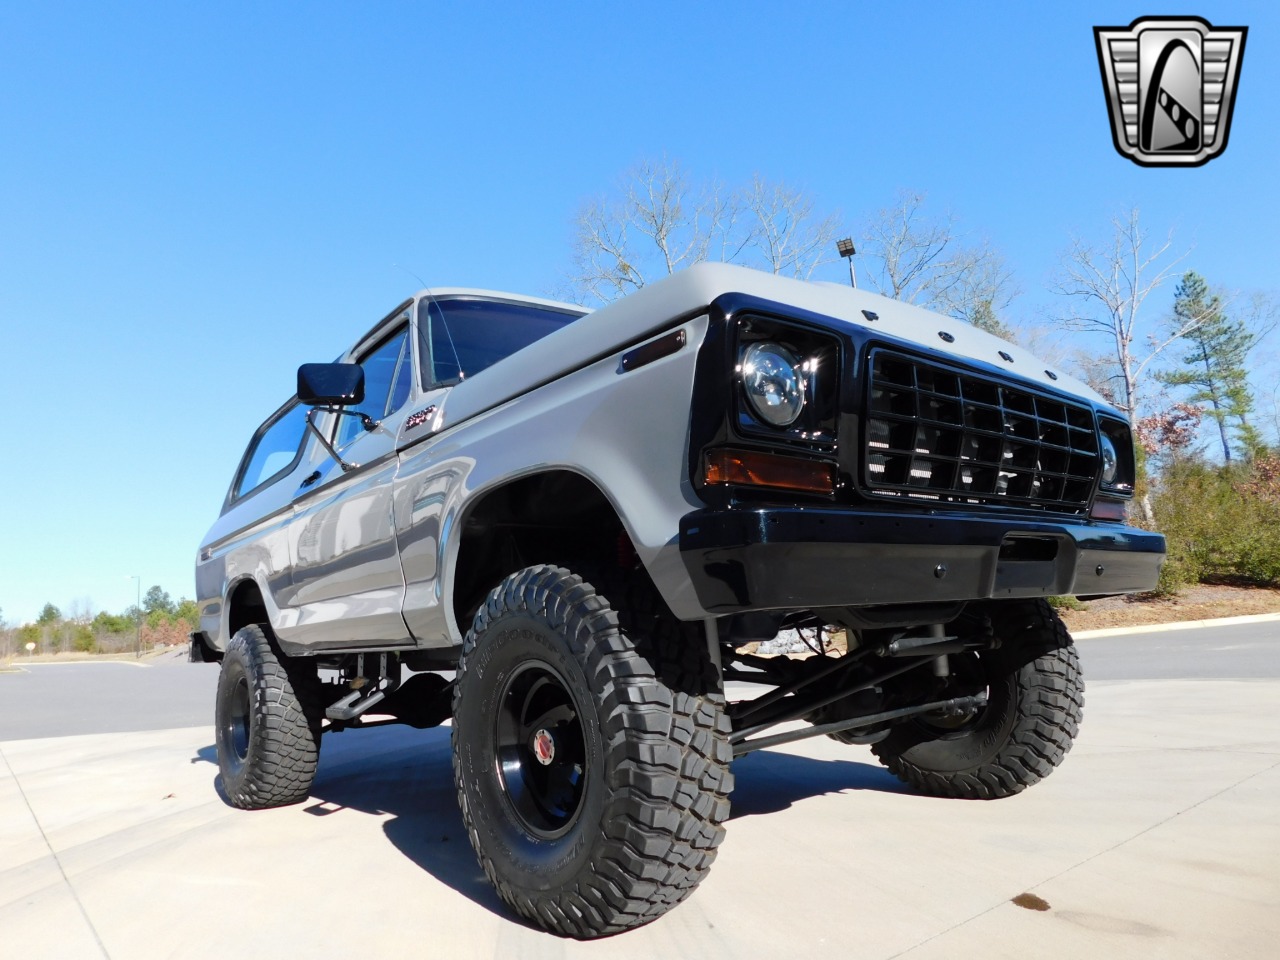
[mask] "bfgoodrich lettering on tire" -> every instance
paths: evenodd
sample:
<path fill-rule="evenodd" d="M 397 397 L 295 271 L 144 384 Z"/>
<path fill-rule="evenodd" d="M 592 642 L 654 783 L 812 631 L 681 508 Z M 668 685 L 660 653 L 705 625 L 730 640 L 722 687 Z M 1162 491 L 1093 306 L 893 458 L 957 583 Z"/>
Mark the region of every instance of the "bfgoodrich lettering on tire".
<path fill-rule="evenodd" d="M 963 721 L 932 721 L 927 715 L 899 726 L 871 749 L 895 776 L 929 794 L 968 799 L 995 799 L 1013 795 L 1049 775 L 1069 750 L 1077 734 L 1083 711 L 1084 684 L 1075 648 L 1058 615 L 1042 600 L 993 603 L 988 607 L 992 632 L 1000 641 L 1000 649 L 962 656 L 977 657 L 977 664 L 953 660 L 954 669 L 974 668 L 987 685 L 988 705 Z"/>
<path fill-rule="evenodd" d="M 222 662 L 215 710 L 216 742 L 223 790 L 230 804 L 245 809 L 259 809 L 300 802 L 307 797 L 315 775 L 321 731 L 318 681 L 313 664 L 288 660 L 278 653 L 262 627 L 253 624 L 238 631 L 229 644 Z"/>
<path fill-rule="evenodd" d="M 490 593 L 465 641 L 455 690 L 453 737 L 455 782 L 467 832 L 484 870 L 503 899 L 522 915 L 550 930 L 584 939 L 620 931 L 657 918 L 692 892 L 711 865 L 723 833 L 731 787 L 729 729 L 718 684 L 706 682 L 707 673 L 676 666 L 663 651 L 683 625 L 656 617 L 623 618 L 629 629 L 594 587 L 563 568 L 537 565 L 511 575 Z M 695 650 L 706 650 L 695 631 Z"/>

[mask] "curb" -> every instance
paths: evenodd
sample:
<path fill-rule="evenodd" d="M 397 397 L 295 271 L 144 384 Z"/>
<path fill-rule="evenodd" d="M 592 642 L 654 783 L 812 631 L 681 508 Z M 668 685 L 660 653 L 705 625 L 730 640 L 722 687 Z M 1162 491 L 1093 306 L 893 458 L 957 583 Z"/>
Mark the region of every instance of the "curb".
<path fill-rule="evenodd" d="M 1077 632 L 1071 631 L 1073 639 L 1092 639 L 1155 632 L 1184 630 L 1272 622 L 1280 622 L 1280 613 L 1272 613 L 1193 621 L 1181 621 L 1149 624 L 1126 627 L 1107 628 Z"/>

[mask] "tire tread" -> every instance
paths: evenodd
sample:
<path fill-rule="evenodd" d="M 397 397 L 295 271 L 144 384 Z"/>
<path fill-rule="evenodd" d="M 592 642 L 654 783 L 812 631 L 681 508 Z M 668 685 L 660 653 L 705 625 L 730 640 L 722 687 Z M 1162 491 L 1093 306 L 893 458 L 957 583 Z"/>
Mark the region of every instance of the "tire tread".
<path fill-rule="evenodd" d="M 1077 735 L 1084 707 L 1084 683 L 1077 653 L 1064 623 L 1044 600 L 994 605 L 992 617 L 994 633 L 1008 644 L 1026 644 L 1035 655 L 1017 674 L 1016 714 L 1010 736 L 991 759 L 969 772 L 941 773 L 927 769 L 909 761 L 891 738 L 873 745 L 871 750 L 898 779 L 930 795 L 966 799 L 996 799 L 1011 796 L 1040 781 L 1061 763 Z"/>
<path fill-rule="evenodd" d="M 242 657 L 250 687 L 251 726 L 249 752 L 239 776 L 228 777 L 224 767 L 223 788 L 229 802 L 240 809 L 261 809 L 298 803 L 307 798 L 316 773 L 320 743 L 319 681 L 312 673 L 289 664 L 260 625 L 252 625 L 239 630 L 229 645 L 226 657 Z M 221 722 L 223 692 L 219 690 L 218 714 Z"/>
<path fill-rule="evenodd" d="M 608 791 L 601 826 L 603 834 L 589 872 L 585 870 L 570 887 L 538 893 L 516 889 L 502 878 L 481 843 L 459 767 L 455 766 L 455 785 L 468 835 L 484 870 L 501 898 L 522 916 L 548 929 L 579 938 L 599 937 L 652 921 L 686 898 L 708 872 L 723 836 L 732 785 L 729 723 L 717 677 L 699 634 L 658 609 L 660 602 L 651 586 L 636 583 L 618 612 L 587 581 L 563 568 L 543 564 L 512 575 L 496 588 L 481 607 L 463 644 L 459 675 L 492 624 L 507 613 L 542 613 L 565 634 L 600 700 Z M 460 716 L 465 684 L 455 685 L 454 716 Z"/>

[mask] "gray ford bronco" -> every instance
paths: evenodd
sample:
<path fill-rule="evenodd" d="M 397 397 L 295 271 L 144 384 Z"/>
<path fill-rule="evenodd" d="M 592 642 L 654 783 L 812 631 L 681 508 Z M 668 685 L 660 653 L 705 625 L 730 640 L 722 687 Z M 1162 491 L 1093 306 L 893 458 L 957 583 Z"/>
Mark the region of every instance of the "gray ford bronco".
<path fill-rule="evenodd" d="M 533 298 L 456 288 L 424 291 L 394 309 L 336 363 L 303 365 L 295 395 L 265 421 L 248 444 L 218 518 L 199 548 L 196 576 L 201 618 L 191 657 L 222 664 L 215 712 L 221 785 L 230 804 L 251 810 L 302 801 L 313 783 L 323 733 L 395 722 L 426 728 L 451 720 L 454 782 L 470 842 L 503 901 L 536 924 L 575 937 L 601 936 L 653 920 L 689 895 L 709 869 L 725 830 L 735 756 L 816 735 L 866 745 L 898 778 L 931 795 L 986 799 L 1010 796 L 1048 775 L 1070 748 L 1081 718 L 1084 686 L 1072 640 L 1044 597 L 1149 591 L 1165 552 L 1162 536 L 1125 525 L 1136 470 L 1125 416 L 1082 384 L 974 327 L 857 289 L 789 280 L 727 265 L 697 265 L 594 312 Z M 756 649 L 781 632 L 808 645 L 810 656 L 764 656 Z"/>

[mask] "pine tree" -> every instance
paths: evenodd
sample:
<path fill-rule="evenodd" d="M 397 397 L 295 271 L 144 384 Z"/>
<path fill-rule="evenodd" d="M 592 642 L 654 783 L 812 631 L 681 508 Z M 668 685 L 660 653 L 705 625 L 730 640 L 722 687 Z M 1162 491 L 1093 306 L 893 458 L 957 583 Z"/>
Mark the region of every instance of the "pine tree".
<path fill-rule="evenodd" d="M 163 590 L 158 584 L 148 590 L 142 599 L 142 607 L 146 614 L 150 615 L 158 611 L 171 616 L 177 609 L 168 592 Z"/>
<path fill-rule="evenodd" d="M 1204 278 L 1190 270 L 1183 277 L 1175 293 L 1173 326 L 1181 328 L 1200 320 L 1184 337 L 1193 348 L 1182 360 L 1182 366 L 1158 377 L 1167 385 L 1191 387 L 1190 402 L 1206 405 L 1205 413 L 1217 424 L 1222 445 L 1224 461 L 1229 464 L 1232 460 L 1232 449 L 1227 422 L 1232 421 L 1246 451 L 1251 453 L 1257 442 L 1257 432 L 1248 423 L 1247 418 L 1253 407 L 1253 397 L 1247 381 L 1246 358 L 1256 339 L 1243 322 L 1228 317 L 1218 296 L 1210 293 Z"/>

